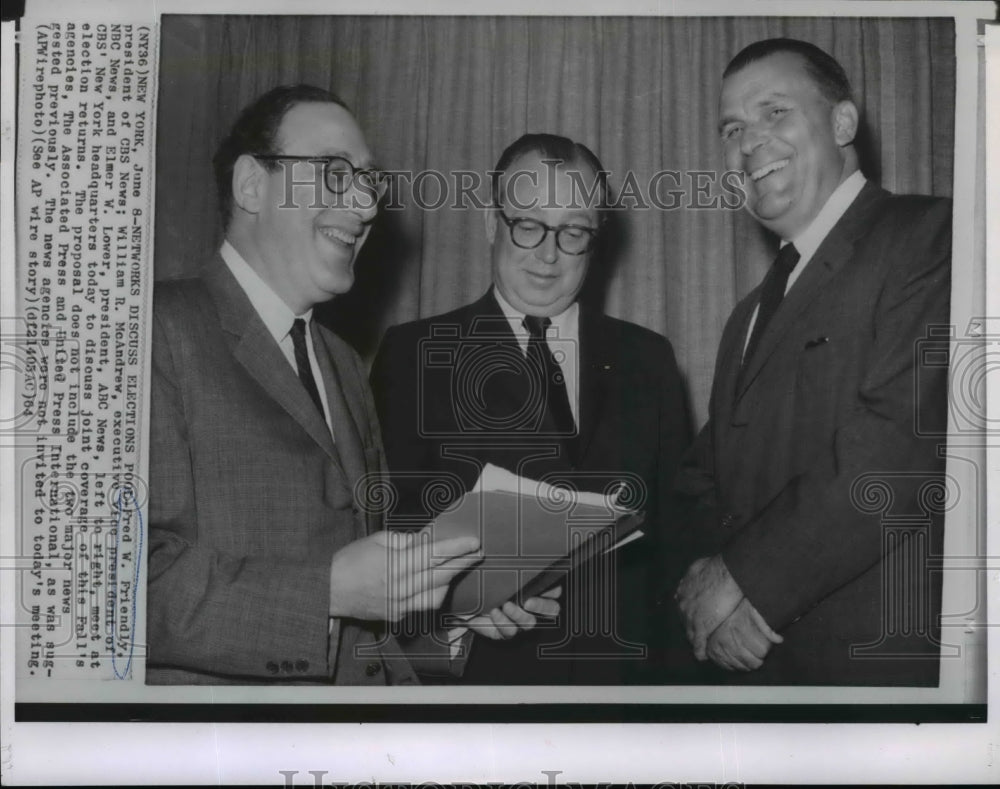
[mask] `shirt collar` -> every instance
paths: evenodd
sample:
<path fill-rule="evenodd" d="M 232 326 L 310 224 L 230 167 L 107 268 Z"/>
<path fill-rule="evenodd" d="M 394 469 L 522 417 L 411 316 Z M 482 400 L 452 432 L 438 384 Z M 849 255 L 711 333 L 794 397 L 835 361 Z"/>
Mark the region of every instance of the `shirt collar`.
<path fill-rule="evenodd" d="M 560 314 L 550 317 L 551 327 L 556 329 L 557 336 L 561 339 L 575 339 L 577 332 L 579 309 L 579 303 L 575 301 Z M 526 335 L 527 332 L 522 323 L 525 313 L 518 311 L 505 299 L 498 288 L 494 285 L 493 294 L 501 309 L 514 331 L 515 335 Z"/>
<path fill-rule="evenodd" d="M 297 317 L 287 305 L 251 267 L 227 239 L 220 248 L 220 254 L 226 264 L 247 296 L 255 310 L 270 333 L 279 345 L 288 334 L 296 318 L 303 318 L 308 325 L 312 315 L 312 309 Z"/>
<path fill-rule="evenodd" d="M 818 214 L 802 233 L 793 239 L 782 239 L 782 247 L 789 241 L 793 242 L 800 256 L 800 266 L 811 258 L 829 233 L 841 218 L 865 185 L 866 180 L 861 171 L 857 170 L 845 179 L 833 192 Z"/>

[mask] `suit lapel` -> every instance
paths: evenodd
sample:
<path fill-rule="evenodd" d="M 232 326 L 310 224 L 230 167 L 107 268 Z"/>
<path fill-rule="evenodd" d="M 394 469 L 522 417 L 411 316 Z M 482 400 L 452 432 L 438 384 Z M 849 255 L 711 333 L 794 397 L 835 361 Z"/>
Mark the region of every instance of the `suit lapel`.
<path fill-rule="evenodd" d="M 316 442 L 330 457 L 337 457 L 330 431 L 295 372 L 221 257 L 216 257 L 203 278 L 218 308 L 220 325 L 232 338 L 232 350 L 234 357 L 258 383 Z"/>
<path fill-rule="evenodd" d="M 719 405 L 724 405 L 724 413 L 730 413 L 739 393 L 736 391 L 742 360 L 743 350 L 748 333 L 750 319 L 759 297 L 760 287 L 757 287 L 737 308 L 738 314 L 734 316 L 732 324 L 734 328 L 723 336 L 716 368 L 717 370 L 714 388 L 717 392 L 716 396 L 722 398 Z"/>
<path fill-rule="evenodd" d="M 364 420 L 364 407 L 359 393 L 345 387 L 338 370 L 351 370 L 355 361 L 342 348 L 326 341 L 318 326 L 312 320 L 311 333 L 327 397 L 336 449 L 349 486 L 351 490 L 367 471 L 362 440 L 356 426 Z"/>
<path fill-rule="evenodd" d="M 753 383 L 768 360 L 782 341 L 787 339 L 791 328 L 797 319 L 852 257 L 854 242 L 871 224 L 873 203 L 880 200 L 888 193 L 868 182 L 840 220 L 823 241 L 801 275 L 789 290 L 761 337 L 748 369 L 742 379 L 740 391 L 736 393 L 737 401 Z M 740 340 L 745 340 L 745 331 Z"/>

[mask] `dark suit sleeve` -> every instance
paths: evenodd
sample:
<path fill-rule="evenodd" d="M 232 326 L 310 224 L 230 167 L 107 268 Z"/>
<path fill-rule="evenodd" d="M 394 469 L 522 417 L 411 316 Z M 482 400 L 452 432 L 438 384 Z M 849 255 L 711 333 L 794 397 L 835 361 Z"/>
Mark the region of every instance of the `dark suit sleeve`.
<path fill-rule="evenodd" d="M 662 350 L 657 357 L 661 360 L 661 374 L 658 394 L 659 408 L 659 433 L 657 459 L 657 498 L 654 511 L 659 522 L 657 538 L 661 549 L 675 559 L 679 554 L 678 544 L 683 526 L 675 483 L 691 442 L 691 426 L 684 386 L 671 344 L 664 340 Z"/>
<path fill-rule="evenodd" d="M 421 499 L 421 491 L 427 480 L 427 473 L 440 467 L 442 461 L 433 457 L 437 443 L 421 432 L 424 392 L 420 387 L 419 363 L 420 345 L 418 335 L 409 327 L 392 327 L 386 332 L 372 366 L 370 378 L 388 466 L 398 501 L 391 515 L 398 517 L 415 517 L 426 512 Z"/>
<path fill-rule="evenodd" d="M 862 382 L 852 406 L 837 426 L 831 458 L 818 458 L 816 464 L 795 478 L 757 518 L 735 533 L 721 554 L 728 568 L 750 601 L 776 630 L 785 626 L 829 594 L 874 565 L 887 552 L 880 513 L 867 512 L 854 484 L 862 475 L 884 474 L 904 483 L 892 483 L 902 510 L 918 495 L 905 484 L 908 473 L 915 481 L 942 470 L 935 437 L 917 435 L 915 424 L 940 426 L 946 415 L 947 368 L 943 366 L 916 369 L 917 342 L 926 336 L 928 325 L 947 325 L 949 313 L 951 236 L 950 202 L 937 201 L 923 204 L 918 215 L 896 219 L 896 231 L 880 249 L 893 257 L 875 308 Z"/>
<path fill-rule="evenodd" d="M 318 555 L 307 561 L 278 561 L 268 555 L 230 556 L 199 544 L 199 524 L 195 492 L 200 482 L 196 477 L 196 463 L 175 363 L 161 319 L 155 317 L 153 331 L 150 451 L 150 534 L 147 625 L 150 665 L 165 666 L 213 674 L 274 680 L 275 664 L 287 659 L 295 668 L 295 679 L 329 678 L 328 641 L 339 637 L 336 624 L 329 633 L 329 555 Z"/>
<path fill-rule="evenodd" d="M 672 346 L 665 340 L 662 356 L 662 375 L 660 405 L 660 442 L 659 452 L 660 480 L 665 490 L 669 490 L 686 450 L 691 442 L 691 426 L 684 386 Z"/>
<path fill-rule="evenodd" d="M 680 460 L 678 471 L 673 480 L 673 491 L 680 498 L 688 501 L 691 508 L 704 509 L 715 507 L 715 501 L 713 424 L 710 416 Z"/>
<path fill-rule="evenodd" d="M 396 502 L 388 520 L 389 528 L 393 525 L 393 516 L 414 516 L 425 511 L 419 497 L 421 486 L 425 479 L 422 473 L 435 467 L 431 462 L 431 444 L 420 432 L 420 400 L 418 366 L 419 342 L 414 335 L 394 326 L 386 332 L 372 366 L 370 377 L 376 414 L 388 467 L 396 493 Z M 412 666 L 421 676 L 438 677 L 460 676 L 464 670 L 471 639 L 465 638 L 465 648 L 454 660 L 444 631 L 438 624 L 437 612 L 425 612 L 413 615 L 390 627 Z"/>
<path fill-rule="evenodd" d="M 647 505 L 647 522 L 644 527 L 651 539 L 644 550 L 653 550 L 655 573 L 649 580 L 649 593 L 652 597 L 647 604 L 652 606 L 668 598 L 676 586 L 680 571 L 688 555 L 687 542 L 688 501 L 679 495 L 674 484 L 691 442 L 691 425 L 684 386 L 671 344 L 664 340 L 657 348 L 656 358 L 660 363 L 659 385 L 655 394 L 658 401 L 658 445 L 656 461 L 655 500 Z"/>
<path fill-rule="evenodd" d="M 667 580 L 669 587 L 668 591 L 672 594 L 683 572 L 694 559 L 720 551 L 721 544 L 712 543 L 717 530 L 706 526 L 717 521 L 720 516 L 715 478 L 714 423 L 711 415 L 715 413 L 716 387 L 721 379 L 720 367 L 717 363 L 709 406 L 709 417 L 679 461 L 679 467 L 670 486 L 668 499 L 673 526 L 670 535 L 674 564 L 681 569 Z"/>
<path fill-rule="evenodd" d="M 708 411 L 709 417 L 681 459 L 680 466 L 672 486 L 675 494 L 681 500 L 688 511 L 702 513 L 715 511 L 717 504 L 715 449 L 715 427 L 712 416 L 718 412 L 717 405 L 719 395 L 717 388 L 724 377 L 724 363 L 733 344 L 739 342 L 740 328 L 744 325 L 743 302 L 739 305 L 728 320 L 722 336 L 715 364 Z"/>

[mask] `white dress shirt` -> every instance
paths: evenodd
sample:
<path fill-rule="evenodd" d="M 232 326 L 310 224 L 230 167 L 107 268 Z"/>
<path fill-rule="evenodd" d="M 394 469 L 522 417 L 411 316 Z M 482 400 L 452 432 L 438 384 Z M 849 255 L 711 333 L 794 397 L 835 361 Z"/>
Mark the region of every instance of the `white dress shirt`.
<path fill-rule="evenodd" d="M 785 289 L 785 295 L 800 276 L 822 243 L 856 198 L 866 183 L 864 175 L 858 169 L 846 179 L 836 188 L 815 218 L 795 239 L 781 239 L 781 248 L 788 243 L 793 243 L 800 256 L 798 261 L 788 278 Z M 760 304 L 754 308 L 744 342 L 744 354 L 755 325 Z"/>
<path fill-rule="evenodd" d="M 249 299 L 252 305 L 298 377 L 298 370 L 295 358 L 293 341 L 290 334 L 295 318 L 302 318 L 306 324 L 305 338 L 309 362 L 319 393 L 327 426 L 331 426 L 327 396 L 322 376 L 319 370 L 310 329 L 312 309 L 301 315 L 295 315 L 287 305 L 251 267 L 228 241 L 223 241 L 220 253 L 224 261 Z"/>

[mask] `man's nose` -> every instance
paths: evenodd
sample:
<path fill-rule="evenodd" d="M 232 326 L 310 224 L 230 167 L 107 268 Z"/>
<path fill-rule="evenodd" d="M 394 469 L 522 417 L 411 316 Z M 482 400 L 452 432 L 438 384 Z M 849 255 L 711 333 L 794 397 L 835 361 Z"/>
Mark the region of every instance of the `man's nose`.
<path fill-rule="evenodd" d="M 352 180 L 350 187 L 341 198 L 346 200 L 346 207 L 358 215 L 362 222 L 368 223 L 374 220 L 378 211 L 378 196 L 374 189 L 361 186 L 357 182 Z"/>
<path fill-rule="evenodd" d="M 556 232 L 549 230 L 546 234 L 541 243 L 536 249 L 535 253 L 537 258 L 547 263 L 554 263 L 558 255 L 558 249 L 556 241 Z"/>
<path fill-rule="evenodd" d="M 745 155 L 751 154 L 764 143 L 767 134 L 756 124 L 748 124 L 743 131 L 740 142 L 741 146 L 741 152 Z"/>

